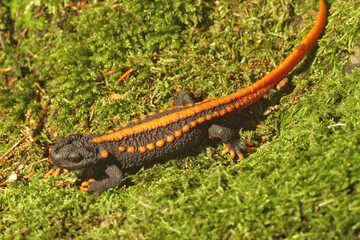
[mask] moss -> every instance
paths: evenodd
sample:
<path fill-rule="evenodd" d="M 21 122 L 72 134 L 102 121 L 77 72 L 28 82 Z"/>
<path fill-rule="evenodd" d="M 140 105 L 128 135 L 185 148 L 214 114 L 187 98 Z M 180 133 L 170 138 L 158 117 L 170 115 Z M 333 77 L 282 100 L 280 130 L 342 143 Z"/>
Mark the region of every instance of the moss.
<path fill-rule="evenodd" d="M 290 84 L 281 92 L 274 91 L 240 115 L 244 127 L 240 133 L 256 142 L 257 151 L 240 162 L 220 155 L 222 146 L 214 144 L 195 155 L 154 166 L 126 178 L 126 186 L 112 189 L 97 197 L 82 193 L 78 190 L 81 177 L 77 172 L 43 180 L 44 173 L 52 166 L 47 161 L 49 148 L 60 135 L 89 131 L 102 133 L 143 114 L 166 107 L 178 87 L 195 93 L 198 99 L 226 95 L 251 84 L 280 63 L 302 39 L 312 26 L 318 6 L 316 2 L 264 1 L 103 1 L 32 1 L 4 0 L 0 4 L 0 154 L 4 154 L 0 160 L 0 231 L 4 239 L 33 239 L 154 238 L 197 239 L 210 238 L 251 239 L 274 238 L 327 239 L 358 239 L 360 227 L 359 173 L 360 141 L 359 68 L 346 76 L 343 70 L 359 39 L 359 1 L 328 1 L 329 15 L 325 32 L 304 62 L 290 76 Z M 115 86 L 116 80 L 130 68 L 136 69 L 131 75 Z M 111 98 L 112 93 L 118 94 L 116 100 Z"/>

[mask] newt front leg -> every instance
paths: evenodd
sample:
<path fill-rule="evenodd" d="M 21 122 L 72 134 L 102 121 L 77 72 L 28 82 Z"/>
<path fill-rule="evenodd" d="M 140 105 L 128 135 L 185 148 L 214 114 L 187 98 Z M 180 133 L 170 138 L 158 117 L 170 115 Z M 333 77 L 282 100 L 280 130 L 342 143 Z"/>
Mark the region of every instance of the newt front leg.
<path fill-rule="evenodd" d="M 105 172 L 108 176 L 109 177 L 102 180 L 97 181 L 93 179 L 86 181 L 81 184 L 81 191 L 85 192 L 92 193 L 97 196 L 101 194 L 103 192 L 109 189 L 120 185 L 123 178 L 123 174 L 121 170 L 115 165 L 111 165 L 106 167 Z"/>

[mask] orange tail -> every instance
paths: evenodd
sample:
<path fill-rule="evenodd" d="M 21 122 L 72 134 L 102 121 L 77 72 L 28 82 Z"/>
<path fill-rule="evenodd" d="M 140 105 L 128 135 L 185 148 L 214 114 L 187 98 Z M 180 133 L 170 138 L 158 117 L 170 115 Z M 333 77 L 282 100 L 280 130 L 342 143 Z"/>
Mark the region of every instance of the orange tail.
<path fill-rule="evenodd" d="M 224 97 L 225 98 L 229 97 L 228 101 L 234 101 L 248 96 L 248 102 L 244 104 L 244 100 L 241 109 L 251 104 L 260 98 L 265 94 L 271 89 L 291 71 L 303 58 L 308 52 L 315 43 L 319 37 L 325 25 L 326 21 L 327 13 L 326 6 L 323 0 L 319 0 L 320 5 L 319 10 L 314 26 L 303 40 L 295 50 L 275 69 L 261 79 L 256 82 L 252 85 L 246 88 L 234 93 Z"/>

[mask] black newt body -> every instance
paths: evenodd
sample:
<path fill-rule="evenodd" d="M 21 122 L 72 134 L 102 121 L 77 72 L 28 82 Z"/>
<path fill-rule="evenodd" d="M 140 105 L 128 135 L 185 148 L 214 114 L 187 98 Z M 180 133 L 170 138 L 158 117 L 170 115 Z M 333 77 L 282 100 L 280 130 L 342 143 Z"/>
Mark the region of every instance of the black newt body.
<path fill-rule="evenodd" d="M 55 165 L 54 169 L 61 168 L 72 170 L 78 170 L 95 169 L 106 174 L 108 178 L 98 181 L 92 179 L 82 184 L 81 190 L 97 195 L 110 188 L 120 185 L 123 177 L 123 173 L 164 160 L 177 157 L 184 152 L 200 144 L 206 139 L 218 138 L 227 144 L 226 152 L 230 153 L 232 158 L 236 154 L 239 158 L 243 158 L 242 151 L 248 152 L 252 151 L 251 142 L 241 139 L 237 133 L 230 129 L 220 125 L 223 119 L 245 108 L 260 99 L 293 69 L 302 59 L 314 44 L 323 30 L 326 20 L 326 7 L 323 0 L 319 0 L 320 6 L 316 21 L 312 29 L 296 49 L 275 69 L 267 75 L 249 87 L 229 95 L 215 99 L 208 99 L 195 104 L 190 94 L 183 91 L 178 91 L 178 95 L 172 102 L 173 107 L 167 110 L 162 110 L 141 117 L 109 133 L 101 135 L 77 134 L 62 138 L 52 147 L 50 157 Z"/>

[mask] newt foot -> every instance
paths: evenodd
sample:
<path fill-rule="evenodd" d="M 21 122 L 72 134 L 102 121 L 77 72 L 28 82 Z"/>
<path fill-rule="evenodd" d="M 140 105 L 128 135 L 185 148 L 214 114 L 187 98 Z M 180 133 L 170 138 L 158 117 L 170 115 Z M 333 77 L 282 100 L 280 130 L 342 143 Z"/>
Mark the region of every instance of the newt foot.
<path fill-rule="evenodd" d="M 61 172 L 62 169 L 64 173 L 68 173 L 69 171 L 69 170 L 61 168 L 53 168 L 51 169 L 45 174 L 44 178 L 46 179 L 51 175 L 55 177 L 56 177 L 60 176 Z"/>
<path fill-rule="evenodd" d="M 253 152 L 255 148 L 251 146 L 255 145 L 252 142 L 242 138 L 239 139 L 231 143 L 227 144 L 226 148 L 223 150 L 222 154 L 224 154 L 229 153 L 231 158 L 234 159 L 236 155 L 240 158 L 238 159 L 244 159 L 243 151 L 244 152 L 249 153 Z"/>

